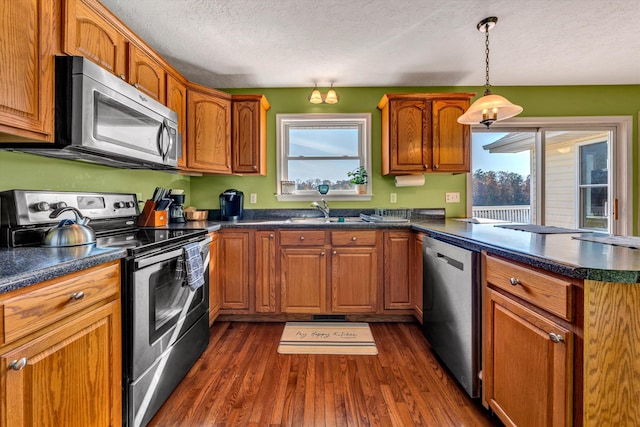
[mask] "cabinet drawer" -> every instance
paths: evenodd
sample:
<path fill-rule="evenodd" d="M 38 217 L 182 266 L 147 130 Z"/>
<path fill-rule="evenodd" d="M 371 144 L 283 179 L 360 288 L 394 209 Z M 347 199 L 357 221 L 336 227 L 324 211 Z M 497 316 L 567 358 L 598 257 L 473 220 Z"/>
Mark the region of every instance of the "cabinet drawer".
<path fill-rule="evenodd" d="M 324 245 L 325 241 L 325 231 L 301 230 L 284 230 L 280 232 L 280 244 L 283 246 L 301 246 Z"/>
<path fill-rule="evenodd" d="M 573 297 L 573 287 L 570 279 L 548 273 L 542 270 L 489 256 L 486 256 L 486 280 L 491 285 L 523 299 L 546 311 L 567 320 L 572 321 L 574 316 Z"/>
<path fill-rule="evenodd" d="M 2 309 L 4 325 L 4 342 L 8 343 L 36 331 L 85 308 L 99 301 L 119 297 L 120 271 L 120 262 L 116 261 L 107 265 L 98 266 L 44 282 L 35 289 L 22 292 L 14 297 L 9 297 L 0 303 Z"/>
<path fill-rule="evenodd" d="M 372 246 L 376 245 L 376 230 L 368 230 L 366 231 L 331 231 L 331 244 L 338 246 Z"/>

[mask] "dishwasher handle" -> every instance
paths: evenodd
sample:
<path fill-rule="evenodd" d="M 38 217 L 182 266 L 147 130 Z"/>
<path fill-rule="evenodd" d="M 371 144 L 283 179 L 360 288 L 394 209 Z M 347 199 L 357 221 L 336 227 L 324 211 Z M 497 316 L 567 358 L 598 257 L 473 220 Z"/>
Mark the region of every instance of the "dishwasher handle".
<path fill-rule="evenodd" d="M 464 271 L 464 263 L 444 254 L 434 250 L 426 246 L 425 250 L 426 254 L 448 264 L 449 265 L 460 270 L 460 271 Z"/>

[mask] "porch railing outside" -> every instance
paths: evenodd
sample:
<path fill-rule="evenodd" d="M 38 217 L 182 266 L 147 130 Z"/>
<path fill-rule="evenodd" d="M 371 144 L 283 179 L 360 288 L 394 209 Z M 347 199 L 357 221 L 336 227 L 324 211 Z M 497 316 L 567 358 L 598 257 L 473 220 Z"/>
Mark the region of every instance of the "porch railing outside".
<path fill-rule="evenodd" d="M 484 218 L 509 221 L 511 222 L 530 223 L 530 205 L 511 205 L 509 206 L 473 206 L 472 211 L 473 217 L 478 218 Z"/>

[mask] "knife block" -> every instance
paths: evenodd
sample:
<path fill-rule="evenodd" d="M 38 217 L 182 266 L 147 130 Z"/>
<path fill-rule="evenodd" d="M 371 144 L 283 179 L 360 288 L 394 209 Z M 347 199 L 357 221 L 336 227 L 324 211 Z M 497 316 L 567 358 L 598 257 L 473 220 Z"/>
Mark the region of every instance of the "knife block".
<path fill-rule="evenodd" d="M 137 225 L 141 227 L 154 227 L 163 226 L 167 225 L 168 221 L 168 212 L 165 210 L 155 210 L 157 203 L 151 200 L 147 200 L 145 204 L 142 212 L 138 218 Z"/>

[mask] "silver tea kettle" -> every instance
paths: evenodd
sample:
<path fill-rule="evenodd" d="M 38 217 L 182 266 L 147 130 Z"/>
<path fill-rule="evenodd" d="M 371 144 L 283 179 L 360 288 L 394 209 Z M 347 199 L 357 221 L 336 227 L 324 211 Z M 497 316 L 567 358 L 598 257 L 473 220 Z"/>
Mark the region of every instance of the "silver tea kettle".
<path fill-rule="evenodd" d="M 54 210 L 49 216 L 51 218 L 56 218 L 65 211 L 73 211 L 75 215 L 75 220 L 67 219 L 61 220 L 57 226 L 50 229 L 45 236 L 42 245 L 49 247 L 64 247 L 86 245 L 92 244 L 96 242 L 96 238 L 94 230 L 87 225 L 91 219 L 83 216 L 77 208 L 66 206 Z"/>

